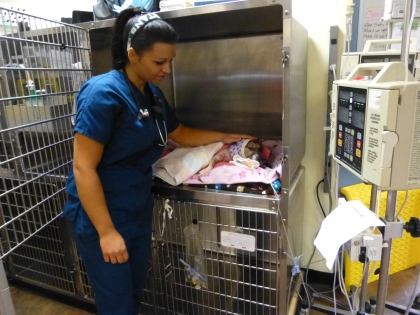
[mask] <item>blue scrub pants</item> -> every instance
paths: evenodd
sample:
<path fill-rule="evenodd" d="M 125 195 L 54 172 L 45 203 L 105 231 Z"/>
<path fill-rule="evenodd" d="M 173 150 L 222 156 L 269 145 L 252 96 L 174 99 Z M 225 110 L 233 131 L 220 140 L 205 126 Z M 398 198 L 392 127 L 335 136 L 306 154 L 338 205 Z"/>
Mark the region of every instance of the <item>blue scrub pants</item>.
<path fill-rule="evenodd" d="M 138 315 L 139 313 L 141 292 L 145 282 L 149 263 L 149 259 L 151 248 L 151 232 L 146 232 L 133 222 L 127 223 L 121 228 L 116 227 L 118 231 L 124 239 L 128 250 L 129 258 L 127 262 L 120 264 L 105 263 L 101 249 L 98 237 L 85 237 L 77 227 L 76 223 L 73 224 L 72 229 L 73 238 L 88 274 L 89 280 L 95 294 L 95 303 L 98 311 L 98 315 Z"/>

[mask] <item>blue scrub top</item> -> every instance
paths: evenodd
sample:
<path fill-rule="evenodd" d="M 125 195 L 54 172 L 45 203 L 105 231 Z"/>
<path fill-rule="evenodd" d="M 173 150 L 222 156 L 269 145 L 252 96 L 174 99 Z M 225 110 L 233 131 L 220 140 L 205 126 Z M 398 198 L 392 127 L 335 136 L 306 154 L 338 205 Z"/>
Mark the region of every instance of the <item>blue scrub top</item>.
<path fill-rule="evenodd" d="M 103 155 L 97 169 L 105 195 L 107 206 L 115 226 L 122 223 L 138 218 L 140 222 L 144 222 L 144 229 L 150 231 L 153 202 L 151 193 L 152 171 L 152 164 L 157 161 L 163 151 L 163 147 L 155 145 L 162 142 L 155 120 L 151 118 L 139 121 L 138 116 L 139 110 L 123 74 L 113 69 L 111 72 L 93 77 L 83 86 L 77 96 L 77 110 L 74 131 L 84 135 L 103 144 L 104 148 Z M 75 224 L 84 225 L 83 229 L 91 229 L 90 233 L 97 233 L 81 204 L 77 191 L 72 166 L 68 178 L 66 190 L 69 196 L 63 210 L 64 215 L 70 222 L 81 221 Z M 169 106 L 161 90 L 154 86 L 149 84 L 153 94 L 158 96 L 163 104 L 163 114 L 168 134 L 178 127 L 179 123 Z M 146 109 L 151 113 L 151 103 L 138 89 L 133 86 L 133 90 L 141 108 Z M 161 134 L 165 137 L 164 127 L 162 121 L 158 119 Z"/>

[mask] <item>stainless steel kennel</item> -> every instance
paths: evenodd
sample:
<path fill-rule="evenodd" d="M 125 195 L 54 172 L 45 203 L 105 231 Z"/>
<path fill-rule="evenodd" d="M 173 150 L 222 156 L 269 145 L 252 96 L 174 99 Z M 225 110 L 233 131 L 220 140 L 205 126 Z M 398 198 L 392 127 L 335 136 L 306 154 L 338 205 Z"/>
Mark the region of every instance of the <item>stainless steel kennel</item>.
<path fill-rule="evenodd" d="M 151 261 L 146 288 L 143 293 L 142 314 L 286 314 L 290 281 L 290 257 L 301 252 L 304 170 L 301 165 L 305 144 L 305 111 L 307 32 L 293 17 L 292 0 L 272 1 L 248 0 L 190 8 L 158 13 L 161 17 L 173 25 L 180 35 L 176 58 L 172 65 L 172 75 L 160 86 L 182 123 L 189 126 L 239 133 L 247 133 L 266 139 L 281 139 L 283 146 L 282 192 L 280 196 L 262 196 L 186 186 L 174 187 L 156 182 L 152 188 L 155 196 L 154 227 Z M 93 295 L 81 261 L 70 238 L 68 228 L 59 218 L 64 198 L 65 176 L 71 161 L 71 117 L 73 100 L 81 83 L 90 77 L 111 70 L 110 43 L 112 20 L 82 24 L 74 26 L 38 19 L 28 25 L 31 30 L 5 28 L 0 36 L 4 63 L 0 69 L 2 76 L 1 118 L 2 174 L 2 252 L 7 264 L 8 276 L 83 300 L 92 301 Z M 208 289 L 194 289 L 185 279 L 185 271 L 179 259 L 185 257 L 185 241 L 181 230 L 193 220 L 197 219 L 203 239 L 209 282 Z M 221 244 L 221 233 L 226 231 L 253 236 L 255 240 L 255 251 L 238 250 Z M 32 98 L 40 99 L 54 111 L 54 116 L 26 116 L 22 110 L 33 110 L 40 106 Z M 20 62 L 25 68 L 15 64 L 19 57 L 34 53 L 32 64 L 24 58 Z M 35 81 L 35 96 L 30 93 L 27 80 Z M 166 204 L 174 209 L 171 219 L 164 214 Z M 50 63 L 57 57 L 62 59 L 69 58 L 68 63 Z M 18 114 L 22 117 L 11 124 L 10 117 Z"/>
<path fill-rule="evenodd" d="M 188 126 L 239 133 L 247 133 L 266 139 L 281 139 L 283 147 L 282 193 L 280 197 L 257 196 L 248 194 L 184 186 L 174 187 L 156 182 L 152 190 L 156 198 L 155 217 L 155 236 L 162 250 L 155 259 L 163 272 L 166 297 L 165 310 L 171 314 L 286 314 L 290 277 L 290 256 L 301 253 L 304 171 L 301 165 L 305 146 L 305 128 L 307 31 L 293 18 L 292 1 L 268 1 L 248 0 L 161 12 L 160 16 L 171 24 L 179 34 L 181 40 L 177 45 L 177 55 L 172 64 L 172 75 L 160 86 L 181 122 Z M 203 235 L 209 285 L 207 289 L 194 289 L 186 281 L 184 268 L 179 259 L 185 259 L 185 241 L 182 231 L 195 218 Z M 104 21 L 85 25 L 90 31 L 93 75 L 107 72 L 111 67 L 109 43 L 113 21 Z M 256 252 L 234 249 L 221 245 L 221 234 L 224 230 L 255 236 Z M 165 202 L 173 208 L 172 220 L 163 216 Z"/>

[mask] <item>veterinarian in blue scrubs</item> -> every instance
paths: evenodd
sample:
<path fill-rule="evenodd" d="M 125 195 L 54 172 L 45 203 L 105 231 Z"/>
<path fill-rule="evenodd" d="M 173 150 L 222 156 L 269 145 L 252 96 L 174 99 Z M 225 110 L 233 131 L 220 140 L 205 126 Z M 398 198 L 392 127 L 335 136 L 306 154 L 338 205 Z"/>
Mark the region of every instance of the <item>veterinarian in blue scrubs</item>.
<path fill-rule="evenodd" d="M 151 193 L 152 165 L 160 156 L 169 138 L 184 146 L 196 146 L 216 142 L 233 143 L 249 136 L 194 129 L 186 127 L 179 123 L 167 103 L 160 89 L 155 86 L 171 72 L 171 62 L 175 56 L 175 47 L 178 37 L 172 27 L 157 16 L 140 8 L 129 8 L 120 13 L 115 23 L 112 46 L 113 70 L 105 74 L 94 77 L 83 86 L 77 97 L 77 111 L 74 130 L 74 163 L 68 177 L 67 189 L 68 199 L 64 208 L 64 215 L 71 224 L 74 239 L 88 274 L 95 296 L 96 307 L 99 315 L 137 315 L 139 311 L 140 294 L 146 278 L 151 242 L 153 199 Z"/>

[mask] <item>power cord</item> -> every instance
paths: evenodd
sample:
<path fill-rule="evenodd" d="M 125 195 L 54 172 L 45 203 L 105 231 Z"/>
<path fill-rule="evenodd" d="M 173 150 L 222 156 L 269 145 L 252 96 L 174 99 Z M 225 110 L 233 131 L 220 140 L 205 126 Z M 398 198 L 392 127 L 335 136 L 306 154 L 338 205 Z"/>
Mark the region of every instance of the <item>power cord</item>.
<path fill-rule="evenodd" d="M 320 199 L 319 192 L 319 188 L 320 184 L 324 182 L 324 179 L 323 179 L 319 181 L 316 187 L 316 195 L 318 203 L 324 217 L 325 218 L 326 218 L 326 214 L 323 207 L 321 202 Z"/>

